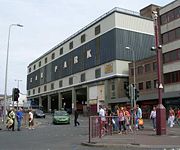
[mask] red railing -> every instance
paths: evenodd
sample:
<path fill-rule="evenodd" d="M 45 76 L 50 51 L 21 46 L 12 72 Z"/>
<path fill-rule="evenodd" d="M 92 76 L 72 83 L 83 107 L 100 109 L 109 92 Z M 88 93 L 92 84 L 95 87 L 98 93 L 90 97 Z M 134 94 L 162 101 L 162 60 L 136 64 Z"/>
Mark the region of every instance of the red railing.
<path fill-rule="evenodd" d="M 97 116 L 90 116 L 89 119 L 89 143 L 91 143 L 91 139 L 94 138 L 101 138 L 103 136 L 108 135 L 112 135 L 113 131 L 113 127 L 112 116 L 107 116 L 105 117 L 105 121 L 103 121 L 102 122 L 101 117 Z"/>

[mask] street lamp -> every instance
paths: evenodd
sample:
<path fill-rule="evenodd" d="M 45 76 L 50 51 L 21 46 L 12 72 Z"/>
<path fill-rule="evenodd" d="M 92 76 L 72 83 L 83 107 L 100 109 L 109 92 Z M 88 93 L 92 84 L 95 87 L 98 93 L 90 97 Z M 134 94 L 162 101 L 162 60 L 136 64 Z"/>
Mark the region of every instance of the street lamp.
<path fill-rule="evenodd" d="M 162 103 L 162 88 L 163 90 L 162 81 L 162 60 L 161 62 L 162 58 L 161 59 L 162 55 L 162 48 L 160 44 L 159 46 L 158 31 L 158 20 L 157 22 L 158 15 L 157 11 L 154 11 L 152 12 L 154 17 L 153 20 L 154 18 L 154 24 L 155 40 L 155 46 L 157 46 L 151 49 L 152 50 L 156 50 L 157 56 L 157 66 L 158 82 L 158 103 L 156 111 L 156 134 L 158 135 L 162 135 L 166 134 L 166 110 Z"/>
<path fill-rule="evenodd" d="M 3 116 L 3 123 L 5 123 L 6 109 L 7 94 L 7 84 L 8 70 L 8 66 L 9 52 L 9 48 L 10 38 L 11 28 L 14 26 L 23 27 L 23 25 L 19 24 L 11 24 L 9 25 L 8 40 L 7 51 L 6 62 L 6 66 L 5 77 L 5 81 L 4 96 L 4 107 L 3 111 L 4 109 Z"/>
<path fill-rule="evenodd" d="M 135 97 L 136 81 L 136 77 L 135 72 L 136 74 L 135 69 L 135 55 L 134 50 L 133 50 L 129 47 L 125 47 L 126 49 L 131 51 L 132 52 L 133 64 L 133 86 L 134 84 L 133 89 L 133 93 L 132 91 L 133 95 L 133 106 L 135 107 L 136 106 Z"/>

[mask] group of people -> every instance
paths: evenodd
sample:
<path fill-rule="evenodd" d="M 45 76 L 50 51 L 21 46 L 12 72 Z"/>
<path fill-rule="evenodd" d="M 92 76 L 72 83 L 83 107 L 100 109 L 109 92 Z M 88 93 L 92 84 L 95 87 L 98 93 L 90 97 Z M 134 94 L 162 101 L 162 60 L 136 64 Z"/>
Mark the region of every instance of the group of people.
<path fill-rule="evenodd" d="M 6 128 L 9 130 L 12 129 L 12 131 L 15 131 L 15 121 L 17 121 L 17 131 L 20 131 L 21 129 L 22 122 L 24 115 L 23 109 L 21 108 L 19 108 L 16 112 L 15 109 L 10 109 L 7 114 L 6 124 Z M 29 119 L 29 129 L 34 129 L 34 119 L 33 114 L 31 109 L 30 108 L 28 115 L 29 115 L 28 119 L 29 117 L 28 121 Z"/>
<path fill-rule="evenodd" d="M 138 103 L 135 108 L 131 112 L 126 109 L 128 108 L 124 107 L 115 106 L 115 111 L 113 112 L 108 108 L 101 106 L 99 106 L 99 117 L 101 118 L 101 122 L 104 124 L 106 124 L 107 120 L 106 121 L 106 116 L 112 116 L 112 120 L 113 128 L 119 131 L 119 134 L 131 132 L 132 134 L 133 130 L 131 125 L 133 124 L 134 126 L 133 128 L 136 130 L 143 129 L 144 127 L 144 123 L 142 114 L 142 110 L 139 106 Z M 175 123 L 176 122 L 180 127 L 180 110 L 178 107 L 177 111 L 174 111 L 171 106 L 169 110 L 168 123 L 171 128 Z M 152 127 L 155 132 L 156 130 L 156 108 L 154 105 L 149 117 L 152 121 Z"/>

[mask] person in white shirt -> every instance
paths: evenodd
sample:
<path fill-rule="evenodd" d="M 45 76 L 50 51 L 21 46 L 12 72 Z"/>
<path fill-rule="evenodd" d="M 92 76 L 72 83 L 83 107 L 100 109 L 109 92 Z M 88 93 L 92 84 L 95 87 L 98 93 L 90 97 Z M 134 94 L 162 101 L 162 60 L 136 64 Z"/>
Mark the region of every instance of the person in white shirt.
<path fill-rule="evenodd" d="M 33 125 L 34 127 L 34 117 L 31 109 L 29 112 L 29 129 L 34 129 Z"/>
<path fill-rule="evenodd" d="M 152 109 L 150 116 L 150 119 L 152 119 L 153 129 L 155 132 L 156 128 L 156 107 L 153 107 L 153 111 Z"/>

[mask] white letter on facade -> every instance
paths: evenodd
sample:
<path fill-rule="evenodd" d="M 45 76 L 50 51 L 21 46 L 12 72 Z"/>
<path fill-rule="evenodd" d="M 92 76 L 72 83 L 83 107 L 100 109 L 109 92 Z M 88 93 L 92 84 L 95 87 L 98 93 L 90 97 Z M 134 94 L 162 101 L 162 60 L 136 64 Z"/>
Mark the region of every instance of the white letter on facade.
<path fill-rule="evenodd" d="M 67 62 L 65 60 L 64 64 L 64 68 L 67 68 Z"/>
<path fill-rule="evenodd" d="M 78 56 L 75 56 L 74 59 L 74 64 L 78 63 Z"/>
<path fill-rule="evenodd" d="M 88 50 L 87 53 L 87 58 L 91 58 L 92 57 L 91 52 L 91 50 Z"/>

